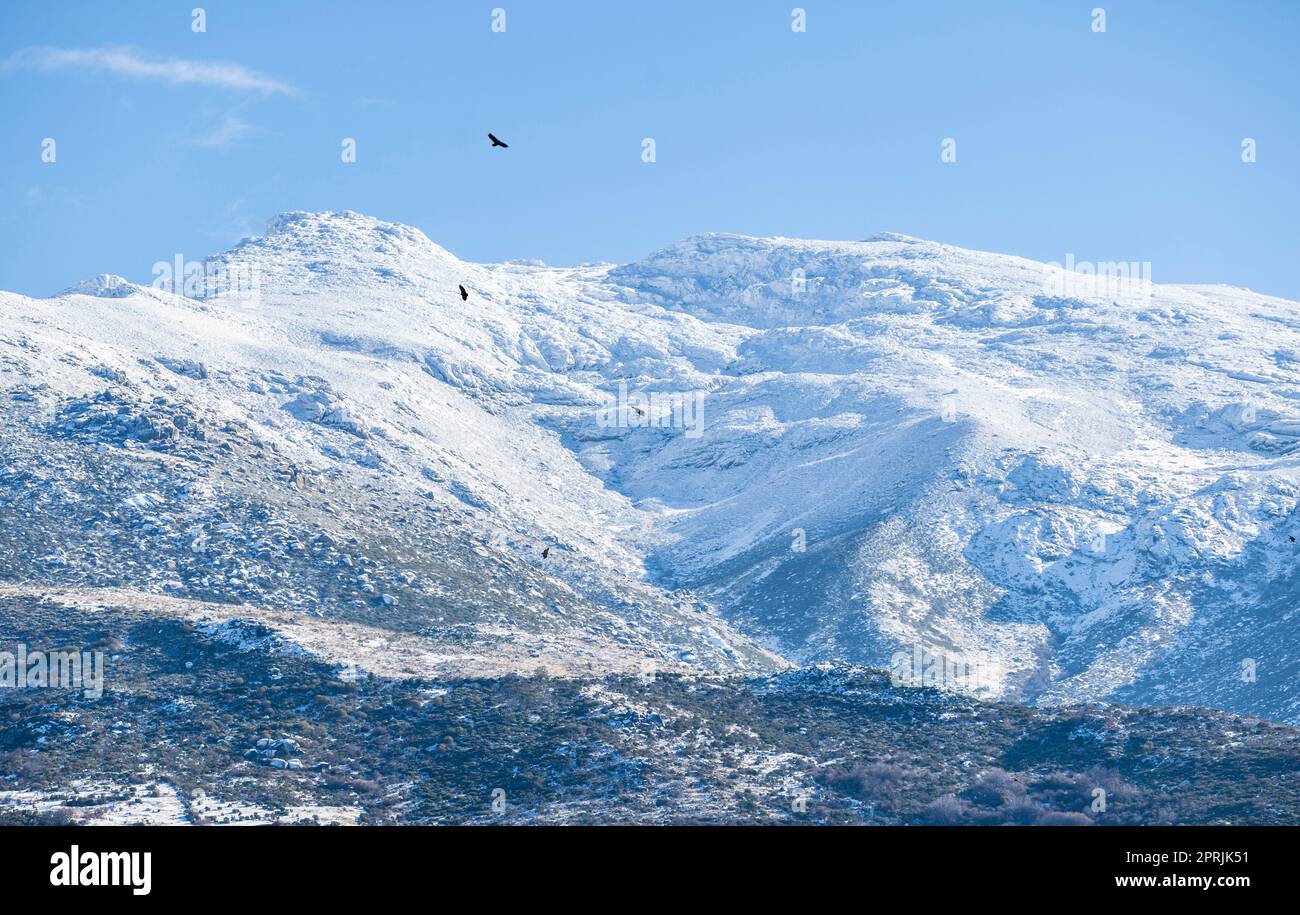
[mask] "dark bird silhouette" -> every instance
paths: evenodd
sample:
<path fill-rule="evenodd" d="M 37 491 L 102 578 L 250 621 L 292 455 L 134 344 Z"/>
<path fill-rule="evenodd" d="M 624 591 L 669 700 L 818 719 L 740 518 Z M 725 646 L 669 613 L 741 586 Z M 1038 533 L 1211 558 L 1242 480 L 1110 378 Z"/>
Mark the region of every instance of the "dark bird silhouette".
<path fill-rule="evenodd" d="M 469 295 L 467 291 L 463 285 L 458 286 L 462 301 L 466 301 Z"/>
<path fill-rule="evenodd" d="M 508 144 L 503 142 L 493 134 L 489 132 L 488 136 L 492 143 L 492 147 L 508 148 Z"/>
<path fill-rule="evenodd" d="M 646 415 L 644 410 L 635 406 L 630 407 L 640 416 L 644 417 Z"/>
<path fill-rule="evenodd" d="M 1296 537 L 1292 534 L 1289 538 L 1290 542 L 1296 542 Z"/>
<path fill-rule="evenodd" d="M 543 549 L 542 558 L 544 559 L 549 558 L 550 548 L 549 546 Z"/>

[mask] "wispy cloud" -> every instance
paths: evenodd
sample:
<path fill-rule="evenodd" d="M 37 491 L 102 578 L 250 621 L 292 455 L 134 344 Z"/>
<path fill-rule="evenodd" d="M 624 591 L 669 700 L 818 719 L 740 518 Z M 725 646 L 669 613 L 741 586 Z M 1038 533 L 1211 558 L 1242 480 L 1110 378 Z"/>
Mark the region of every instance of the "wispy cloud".
<path fill-rule="evenodd" d="M 176 58 L 150 59 L 133 47 L 113 47 L 81 49 L 34 46 L 20 49 L 0 64 L 0 70 L 28 69 L 49 72 L 66 69 L 83 69 L 140 79 L 160 81 L 174 85 L 201 85 L 233 90 L 293 96 L 299 91 L 291 85 L 260 72 L 236 63 L 203 61 Z"/>
<path fill-rule="evenodd" d="M 222 123 L 208 133 L 198 137 L 191 141 L 196 145 L 207 148 L 228 149 L 244 136 L 255 130 L 254 126 L 244 121 L 234 114 L 228 113 L 224 117 Z"/>

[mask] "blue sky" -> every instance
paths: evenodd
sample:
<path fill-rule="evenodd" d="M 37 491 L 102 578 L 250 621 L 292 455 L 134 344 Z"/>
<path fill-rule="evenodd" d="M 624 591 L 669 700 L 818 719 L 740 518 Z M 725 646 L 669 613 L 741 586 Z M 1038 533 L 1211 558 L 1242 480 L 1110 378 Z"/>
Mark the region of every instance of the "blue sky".
<path fill-rule="evenodd" d="M 206 33 L 192 32 L 190 10 L 202 1 L 122 3 L 9 0 L 0 5 L 0 288 L 43 296 L 100 271 L 148 282 L 154 262 L 222 251 L 284 209 L 350 209 L 416 226 L 462 258 L 484 261 L 537 257 L 554 264 L 633 260 L 681 237 L 707 230 L 845 240 L 891 231 L 1042 260 L 1150 261 L 1156 282 L 1225 282 L 1300 300 L 1300 183 L 1300 4 L 1291 0 L 888 2 L 805 0 L 807 32 L 791 32 L 791 2 L 490 0 L 486 2 L 206 2 Z M 340 161 L 345 136 L 357 140 L 357 162 Z M 941 163 L 940 144 L 956 139 L 957 163 Z M 491 31 L 492 8 L 506 9 L 506 32 Z M 655 138 L 657 162 L 641 162 L 644 137 Z M 1240 161 L 1245 137 L 1257 142 L 1257 162 Z M 489 129 L 511 143 L 508 152 L 488 148 Z M 1095 6 L 1106 9 L 1106 32 L 1091 30 Z M 56 162 L 40 161 L 46 137 L 56 140 Z"/>

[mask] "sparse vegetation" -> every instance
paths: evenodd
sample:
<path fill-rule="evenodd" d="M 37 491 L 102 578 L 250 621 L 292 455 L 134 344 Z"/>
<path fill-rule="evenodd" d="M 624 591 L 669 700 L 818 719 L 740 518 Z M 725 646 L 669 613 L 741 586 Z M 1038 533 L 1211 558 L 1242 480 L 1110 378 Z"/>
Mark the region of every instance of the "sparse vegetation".
<path fill-rule="evenodd" d="M 53 632 L 71 644 L 116 643 L 106 694 L 96 702 L 59 690 L 0 691 L 0 790 L 71 798 L 51 813 L 11 805 L 5 815 L 11 823 L 79 819 L 127 797 L 131 790 L 191 798 L 195 793 L 281 812 L 304 806 L 358 808 L 364 822 L 703 822 L 971 824 L 1001 823 L 1294 822 L 1300 796 L 1294 729 L 1210 711 L 1103 708 L 1038 710 L 1010 704 L 993 706 L 938 691 L 894 689 L 883 674 L 859 669 L 808 671 L 751 679 L 609 677 L 591 680 L 511 676 L 488 680 L 339 679 L 338 670 L 308 655 L 278 652 L 272 641 L 240 646 L 187 623 L 122 609 L 71 617 L 63 608 L 34 598 L 0 603 L 0 623 L 15 641 Z M 301 769 L 276 768 L 245 754 L 259 743 L 289 741 Z M 112 786 L 73 798 L 67 789 L 74 781 Z M 809 792 L 804 810 L 796 810 L 794 784 Z M 1106 791 L 1105 811 L 1091 809 L 1098 788 Z M 190 812 L 191 822 L 219 822 L 213 815 Z M 493 810 L 494 790 L 504 791 L 504 808 Z"/>

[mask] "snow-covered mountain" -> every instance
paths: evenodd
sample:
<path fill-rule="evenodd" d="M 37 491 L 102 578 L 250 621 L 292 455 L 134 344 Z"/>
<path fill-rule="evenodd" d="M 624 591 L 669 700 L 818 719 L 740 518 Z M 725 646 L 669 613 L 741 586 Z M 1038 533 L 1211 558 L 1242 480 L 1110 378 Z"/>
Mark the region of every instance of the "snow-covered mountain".
<path fill-rule="evenodd" d="M 220 619 L 230 605 L 287 620 L 323 654 L 345 660 L 400 650 L 404 663 L 447 674 L 680 668 L 732 673 L 830 661 L 894 668 L 921 653 L 963 666 L 942 684 L 986 696 L 1052 704 L 1103 699 L 1158 705 L 1205 705 L 1299 722 L 1297 614 L 1300 599 L 1300 305 L 1241 289 L 1098 279 L 1025 260 L 885 234 L 861 243 L 709 235 L 688 239 L 631 265 L 466 264 L 416 230 L 350 213 L 293 213 L 272 219 L 266 233 L 206 262 L 205 282 L 189 297 L 101 276 L 47 300 L 0 292 L 0 389 L 6 405 L 0 449 L 0 589 L 71 603 L 148 602 L 164 611 Z M 230 291 L 220 277 L 254 277 L 253 287 Z"/>

